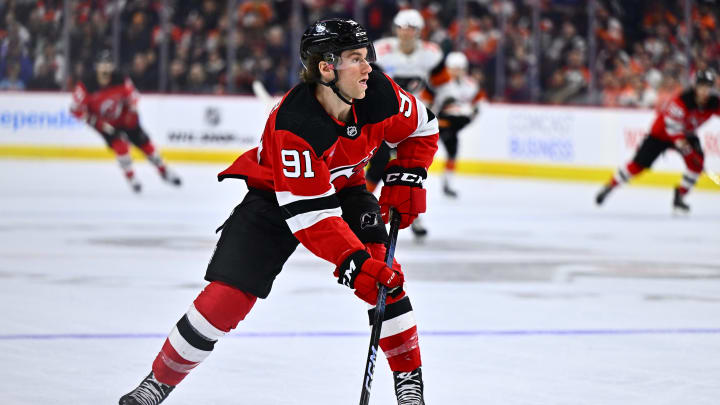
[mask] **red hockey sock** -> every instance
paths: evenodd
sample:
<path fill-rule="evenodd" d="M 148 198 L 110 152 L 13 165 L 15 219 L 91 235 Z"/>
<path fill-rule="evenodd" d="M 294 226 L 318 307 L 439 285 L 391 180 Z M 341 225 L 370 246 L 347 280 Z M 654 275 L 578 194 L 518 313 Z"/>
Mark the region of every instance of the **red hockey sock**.
<path fill-rule="evenodd" d="M 153 363 L 152 368 L 156 379 L 162 383 L 175 386 L 180 383 L 185 376 L 211 353 L 217 340 L 235 327 L 250 311 L 256 301 L 257 297 L 225 284 L 217 282 L 211 282 L 197 297 L 187 312 L 177 323 L 164 343 L 162 348 Z"/>
<path fill-rule="evenodd" d="M 456 167 L 456 161 L 453 159 L 448 159 L 446 162 L 446 163 L 445 167 L 447 171 L 454 171 Z"/>
<path fill-rule="evenodd" d="M 384 320 L 382 326 L 379 344 L 387 359 L 391 370 L 396 371 L 409 372 L 421 366 L 421 358 L 416 324 L 408 296 L 404 298 L 394 303 L 387 305 Z M 370 313 L 372 319 L 373 309 Z"/>
<path fill-rule="evenodd" d="M 145 154 L 149 156 L 155 153 L 155 148 L 151 141 L 146 143 L 140 146 L 140 148 Z"/>
<path fill-rule="evenodd" d="M 124 140 L 119 138 L 112 141 L 109 146 L 117 156 L 120 156 L 125 155 L 129 153 L 129 146 L 127 142 Z"/>
<path fill-rule="evenodd" d="M 644 170 L 644 168 L 633 161 L 631 161 L 626 165 L 619 168 L 608 184 L 610 187 L 614 187 L 622 183 L 626 183 L 632 179 L 635 176 Z"/>
<path fill-rule="evenodd" d="M 134 176 L 134 172 L 132 168 L 132 160 L 129 153 L 129 146 L 127 142 L 122 139 L 114 139 L 110 144 L 110 148 L 115 154 L 117 160 L 127 179 L 132 179 Z"/>
<path fill-rule="evenodd" d="M 634 176 L 638 174 L 644 170 L 644 168 L 633 161 L 632 161 L 628 163 L 626 168 L 628 173 L 632 176 Z"/>

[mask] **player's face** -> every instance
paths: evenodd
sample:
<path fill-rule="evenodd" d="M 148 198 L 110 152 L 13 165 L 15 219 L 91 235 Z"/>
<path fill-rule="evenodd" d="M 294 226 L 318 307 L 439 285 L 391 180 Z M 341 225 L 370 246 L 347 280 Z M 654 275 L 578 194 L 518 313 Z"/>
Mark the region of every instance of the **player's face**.
<path fill-rule="evenodd" d="M 417 28 L 408 26 L 409 27 L 397 27 L 396 32 L 398 39 L 403 42 L 407 42 L 414 41 L 419 35 L 419 31 Z"/>
<path fill-rule="evenodd" d="M 448 68 L 448 73 L 452 79 L 462 78 L 465 74 L 465 69 L 460 67 L 451 67 L 453 68 Z"/>
<path fill-rule="evenodd" d="M 700 104 L 704 104 L 709 98 L 711 94 L 712 88 L 712 86 L 708 84 L 703 83 L 701 84 L 697 84 L 696 87 L 696 98 L 698 103 Z"/>
<path fill-rule="evenodd" d="M 99 62 L 96 67 L 97 75 L 99 84 L 104 85 L 110 82 L 111 76 L 114 69 L 114 64 L 107 62 Z"/>
<path fill-rule="evenodd" d="M 340 54 L 342 62 L 338 67 L 338 80 L 337 84 L 340 91 L 350 98 L 355 99 L 361 99 L 365 97 L 365 92 L 367 88 L 367 81 L 372 70 L 368 60 L 368 48 L 355 49 L 344 51 Z"/>

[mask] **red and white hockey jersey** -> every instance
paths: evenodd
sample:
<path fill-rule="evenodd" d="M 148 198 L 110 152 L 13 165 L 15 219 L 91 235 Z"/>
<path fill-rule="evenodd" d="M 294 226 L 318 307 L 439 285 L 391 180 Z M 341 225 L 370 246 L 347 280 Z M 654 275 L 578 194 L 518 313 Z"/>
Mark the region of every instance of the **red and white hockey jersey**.
<path fill-rule="evenodd" d="M 243 178 L 250 187 L 274 192 L 289 228 L 302 244 L 315 254 L 335 264 L 339 264 L 351 253 L 365 248 L 341 217 L 341 209 L 335 192 L 344 188 L 363 185 L 365 181 L 363 169 L 383 141 L 397 148 L 397 163 L 405 167 L 429 167 L 437 148 L 438 132 L 437 119 L 423 103 L 401 88 L 385 74 L 374 71 L 370 73 L 365 98 L 355 101 L 352 107 L 352 123 L 339 122 L 327 113 L 314 95 L 315 85 L 303 83 L 290 90 L 269 114 L 259 147 L 242 154 L 228 169 L 219 174 L 219 180 L 226 178 Z"/>
<path fill-rule="evenodd" d="M 672 142 L 689 134 L 695 133 L 700 126 L 714 115 L 720 115 L 720 100 L 717 95 L 713 94 L 702 109 L 695 102 L 695 95 L 693 89 L 687 89 L 658 110 L 658 114 L 652 126 L 650 135 L 663 140 Z"/>
<path fill-rule="evenodd" d="M 78 82 L 73 91 L 72 98 L 71 112 L 74 116 L 87 122 L 99 129 L 103 128 L 103 123 L 107 123 L 113 127 L 126 128 L 135 128 L 138 123 L 137 109 L 138 93 L 130 79 L 124 78 L 121 74 L 114 72 L 108 85 L 101 87 L 94 75 L 82 82 Z"/>

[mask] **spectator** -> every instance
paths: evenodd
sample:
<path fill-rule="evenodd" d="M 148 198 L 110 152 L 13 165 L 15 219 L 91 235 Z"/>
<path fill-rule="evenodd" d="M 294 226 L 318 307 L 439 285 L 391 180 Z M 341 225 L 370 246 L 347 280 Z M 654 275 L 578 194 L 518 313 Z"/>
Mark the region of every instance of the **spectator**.
<path fill-rule="evenodd" d="M 172 93 L 183 92 L 186 86 L 186 67 L 184 62 L 180 59 L 174 59 L 170 65 L 169 80 L 169 84 L 168 91 Z"/>
<path fill-rule="evenodd" d="M 211 87 L 206 80 L 206 76 L 204 68 L 202 64 L 198 62 L 194 62 L 190 67 L 190 71 L 188 75 L 188 79 L 184 90 L 187 92 L 200 94 L 204 93 L 208 93 L 212 91 L 212 87 Z"/>
<path fill-rule="evenodd" d="M 158 82 L 157 78 L 149 68 L 148 59 L 147 55 L 144 53 L 136 53 L 133 59 L 132 67 L 130 71 L 129 76 L 136 88 L 141 92 L 148 91 L 156 91 L 158 88 Z"/>
<path fill-rule="evenodd" d="M 0 90 L 6 91 L 11 90 L 20 91 L 25 90 L 25 84 L 20 78 L 20 63 L 16 61 L 9 61 L 6 66 L 5 72 L 5 76 L 0 82 Z"/>
<path fill-rule="evenodd" d="M 34 68 L 34 77 L 41 76 L 50 76 L 55 83 L 56 86 L 52 86 L 48 83 L 45 84 L 46 88 L 59 88 L 62 81 L 65 61 L 63 57 L 57 53 L 55 44 L 51 42 L 46 42 L 44 46 L 42 54 L 35 59 Z M 42 80 L 48 79 L 46 77 Z"/>

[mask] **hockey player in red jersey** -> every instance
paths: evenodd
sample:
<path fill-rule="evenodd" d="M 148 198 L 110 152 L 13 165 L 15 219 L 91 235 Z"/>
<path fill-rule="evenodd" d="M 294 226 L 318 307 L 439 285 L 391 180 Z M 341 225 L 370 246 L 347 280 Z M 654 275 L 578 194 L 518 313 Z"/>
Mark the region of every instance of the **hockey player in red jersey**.
<path fill-rule="evenodd" d="M 353 20 L 332 19 L 315 22 L 303 34 L 300 47 L 304 81 L 289 91 L 270 113 L 259 146 L 243 154 L 227 169 L 219 174 L 219 179 L 238 178 L 245 180 L 249 191 L 221 228 L 222 232 L 204 278 L 209 282 L 171 332 L 153 363 L 151 372 L 138 387 L 120 399 L 120 404 L 159 404 L 187 374 L 210 354 L 217 340 L 234 328 L 250 311 L 258 298 L 266 298 L 286 261 L 300 243 L 316 255 L 334 264 L 337 282 L 353 289 L 355 295 L 370 304 L 375 305 L 379 282 L 390 289 L 380 342 L 394 376 L 397 400 L 399 405 L 424 405 L 420 351 L 417 330 L 409 298 L 403 290 L 404 278 L 400 265 L 395 261 L 390 269 L 384 262 L 388 207 L 395 207 L 401 214 L 401 227 L 408 227 L 419 214 L 425 211 L 425 191 L 422 186 L 437 147 L 438 129 L 434 115 L 415 97 L 402 89 L 386 75 L 372 70 L 369 64 L 374 58 L 374 48 L 363 28 Z M 397 147 L 397 158 L 388 166 L 379 202 L 366 188 L 363 168 L 383 141 Z"/>
<path fill-rule="evenodd" d="M 168 169 L 147 134 L 140 125 L 137 108 L 138 94 L 131 80 L 116 72 L 109 51 L 102 51 L 98 56 L 95 66 L 95 75 L 77 83 L 73 91 L 73 101 L 71 107 L 71 113 L 76 117 L 84 121 L 99 133 L 115 155 L 120 166 L 133 191 L 141 192 L 141 185 L 135 176 L 129 151 L 129 142 L 141 150 L 152 164 L 156 166 L 162 178 L 169 183 L 179 187 L 181 183 L 180 178 Z"/>
<path fill-rule="evenodd" d="M 616 173 L 596 196 L 596 204 L 601 205 L 612 190 L 622 183 L 626 183 L 646 169 L 650 168 L 657 157 L 669 148 L 679 152 L 685 161 L 686 169 L 681 182 L 674 190 L 673 208 L 677 211 L 683 213 L 689 212 L 689 207 L 684 199 L 697 181 L 703 170 L 704 154 L 696 132 L 699 127 L 714 115 L 720 115 L 720 99 L 717 94 L 712 93 L 716 78 L 715 73 L 709 70 L 701 70 L 696 73 L 694 86 L 686 90 L 660 109 L 648 135 L 640 146 L 634 158 L 625 165 L 620 167 Z"/>

